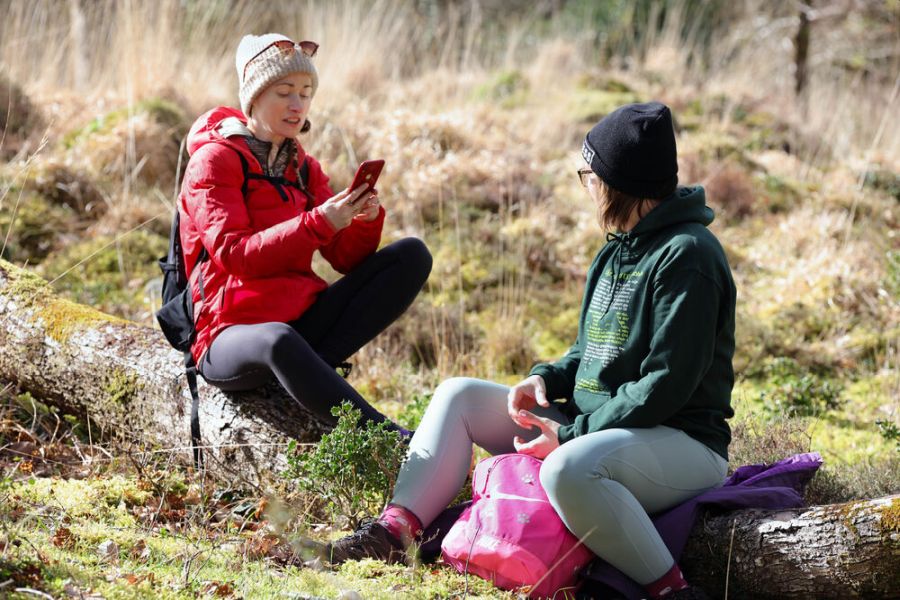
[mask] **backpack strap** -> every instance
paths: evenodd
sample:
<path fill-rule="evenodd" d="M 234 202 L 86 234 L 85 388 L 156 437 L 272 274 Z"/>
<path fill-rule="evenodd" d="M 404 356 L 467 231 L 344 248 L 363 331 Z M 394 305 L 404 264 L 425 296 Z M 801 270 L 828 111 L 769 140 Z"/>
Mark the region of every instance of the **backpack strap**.
<path fill-rule="evenodd" d="M 197 369 L 196 364 L 189 350 L 185 353 L 185 370 L 189 388 L 192 397 L 191 412 L 191 438 L 194 466 L 198 471 L 202 469 L 204 462 L 201 447 L 201 436 L 199 418 L 199 396 L 197 380 Z"/>
<path fill-rule="evenodd" d="M 310 210 L 310 203 L 313 202 L 313 194 L 308 190 L 309 166 L 308 162 L 305 158 L 298 170 L 299 181 L 291 181 L 283 176 L 272 176 L 251 172 L 248 161 L 241 152 L 236 150 L 241 162 L 243 177 L 243 182 L 241 188 L 242 195 L 245 199 L 248 192 L 248 185 L 250 180 L 259 180 L 266 181 L 273 185 L 283 202 L 288 202 L 290 198 L 284 189 L 287 186 L 292 187 L 302 192 L 307 197 L 307 204 L 306 209 Z"/>

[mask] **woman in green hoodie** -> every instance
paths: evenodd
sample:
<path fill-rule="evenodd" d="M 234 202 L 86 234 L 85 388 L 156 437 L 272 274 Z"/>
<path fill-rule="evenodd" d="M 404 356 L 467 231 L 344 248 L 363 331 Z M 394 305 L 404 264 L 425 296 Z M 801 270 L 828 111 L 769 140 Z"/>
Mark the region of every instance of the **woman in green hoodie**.
<path fill-rule="evenodd" d="M 677 155 L 671 113 L 664 104 L 648 103 L 623 106 L 600 121 L 586 136 L 582 151 L 586 166 L 577 172 L 597 208 L 598 223 L 609 232 L 588 273 L 577 338 L 565 356 L 553 363 L 536 365 L 527 378 L 511 388 L 475 379 L 455 378 L 440 384 L 410 444 L 409 456 L 402 466 L 390 505 L 379 518 L 329 547 L 332 563 L 366 557 L 400 560 L 405 547 L 453 500 L 467 477 L 474 443 L 494 454 L 516 451 L 543 459 L 541 483 L 566 526 L 599 556 L 645 587 L 651 598 L 701 598 L 702 592 L 690 587 L 648 517 L 721 484 L 727 471 L 733 377 L 735 286 L 722 246 L 707 228 L 714 218 L 701 187 L 677 187 Z"/>

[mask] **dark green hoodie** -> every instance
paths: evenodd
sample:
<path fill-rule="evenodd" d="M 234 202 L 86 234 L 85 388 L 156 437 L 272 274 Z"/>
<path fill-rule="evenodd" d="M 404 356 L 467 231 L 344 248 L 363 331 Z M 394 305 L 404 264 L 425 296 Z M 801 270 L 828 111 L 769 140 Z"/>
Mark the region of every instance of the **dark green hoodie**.
<path fill-rule="evenodd" d="M 563 409 L 574 421 L 558 430 L 561 444 L 583 434 L 613 428 L 644 428 L 662 425 L 680 429 L 726 458 L 731 435 L 726 419 L 734 415 L 729 401 L 734 381 L 733 366 L 736 290 L 723 248 L 707 227 L 713 220 L 713 211 L 706 205 L 703 187 L 684 187 L 660 203 L 628 233 L 608 236 L 609 242 L 599 251 L 588 273 L 577 339 L 563 358 L 554 363 L 537 365 L 531 372 L 545 379 L 549 399 L 569 398 Z"/>

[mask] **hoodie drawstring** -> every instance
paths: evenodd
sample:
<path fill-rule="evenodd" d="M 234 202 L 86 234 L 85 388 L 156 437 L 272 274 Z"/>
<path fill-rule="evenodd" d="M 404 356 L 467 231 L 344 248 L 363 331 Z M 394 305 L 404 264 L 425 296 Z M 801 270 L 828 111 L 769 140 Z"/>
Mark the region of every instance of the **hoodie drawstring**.
<path fill-rule="evenodd" d="M 612 306 L 619 283 L 622 259 L 622 248 L 625 241 L 625 236 L 616 234 L 611 232 L 607 232 L 606 239 L 608 243 L 616 242 L 615 258 L 615 266 L 612 275 L 613 280 L 611 285 L 609 297 L 606 305 L 601 315 L 605 316 Z"/>

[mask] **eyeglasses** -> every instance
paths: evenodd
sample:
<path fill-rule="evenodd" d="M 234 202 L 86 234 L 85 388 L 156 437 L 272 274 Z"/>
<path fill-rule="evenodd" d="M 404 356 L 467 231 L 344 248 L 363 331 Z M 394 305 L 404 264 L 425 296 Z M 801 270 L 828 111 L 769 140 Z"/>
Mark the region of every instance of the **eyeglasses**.
<path fill-rule="evenodd" d="M 577 172 L 580 182 L 584 187 L 588 187 L 592 181 L 596 181 L 596 176 L 593 171 L 589 168 L 579 168 Z"/>
<path fill-rule="evenodd" d="M 274 46 L 280 51 L 283 58 L 287 58 L 293 55 L 294 51 L 299 48 L 301 52 L 310 58 L 315 56 L 319 47 L 318 43 L 306 40 L 296 43 L 291 40 L 280 40 L 268 45 L 255 55 L 246 63 L 242 77 L 246 78 L 247 69 L 258 57 L 270 48 Z"/>

